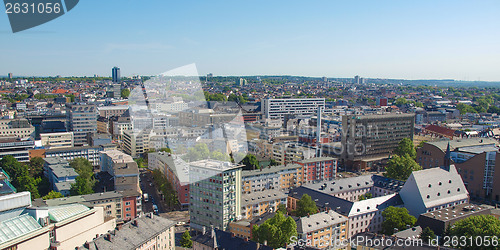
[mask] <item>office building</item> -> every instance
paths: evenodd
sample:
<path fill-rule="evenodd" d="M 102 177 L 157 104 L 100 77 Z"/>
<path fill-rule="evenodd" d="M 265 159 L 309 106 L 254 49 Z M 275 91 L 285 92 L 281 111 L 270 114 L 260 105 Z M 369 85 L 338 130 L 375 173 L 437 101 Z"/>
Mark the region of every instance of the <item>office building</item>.
<path fill-rule="evenodd" d="M 125 130 L 127 131 L 123 131 L 123 147 L 125 152 L 135 158 L 141 156 L 141 155 L 149 150 L 149 131 L 148 131 L 147 131 Z"/>
<path fill-rule="evenodd" d="M 112 79 L 113 83 L 119 83 L 121 80 L 120 72 L 120 68 L 119 68 L 115 66 L 115 67 L 112 68 Z"/>
<path fill-rule="evenodd" d="M 71 184 L 74 184 L 76 182 L 76 178 L 80 175 L 70 166 L 68 161 L 62 158 L 58 157 L 52 157 L 50 158 L 44 158 L 44 174 L 48 179 L 51 185 L 52 190 L 59 192 L 64 196 L 68 196 L 70 194 Z"/>
<path fill-rule="evenodd" d="M 30 123 L 27 119 L 0 119 L 0 137 L 17 137 L 24 138 L 32 136 L 35 131 L 35 129 Z"/>
<path fill-rule="evenodd" d="M 236 165 L 229 162 L 225 162 L 213 160 L 202 160 L 189 163 L 190 192 L 190 227 L 201 232 L 203 227 L 208 228 L 212 226 L 222 230 L 226 230 L 230 222 L 236 220 L 241 214 L 241 165 Z"/>
<path fill-rule="evenodd" d="M 90 146 L 86 146 L 82 147 L 62 148 L 53 148 L 45 150 L 44 155 L 45 158 L 49 158 L 58 156 L 68 161 L 78 158 L 84 158 L 88 160 L 93 166 L 95 171 L 99 169 L 100 157 L 99 152 L 103 150 L 103 148 L 98 146 L 94 147 Z"/>
<path fill-rule="evenodd" d="M 58 132 L 56 133 L 41 133 L 40 136 L 42 146 L 46 148 L 47 149 L 52 148 L 56 149 L 57 148 L 69 148 L 74 147 L 74 139 L 73 132 Z"/>
<path fill-rule="evenodd" d="M 100 107 L 98 108 L 99 116 L 101 116 L 109 119 L 110 118 L 114 116 L 120 117 L 121 116 L 129 109 L 129 106 L 127 105 L 120 105 L 116 106 L 108 106 Z"/>
<path fill-rule="evenodd" d="M 265 118 L 276 119 L 283 119 L 287 115 L 312 115 L 316 113 L 319 107 L 325 108 L 325 98 L 305 98 L 303 99 L 267 99 L 263 100 L 262 105 L 262 111 Z"/>
<path fill-rule="evenodd" d="M 66 104 L 66 112 L 68 131 L 73 132 L 74 136 L 74 142 L 75 146 L 84 146 L 88 145 L 87 135 L 90 133 L 97 133 L 97 110 L 96 106 L 92 104 L 78 103 L 73 103 L 71 104 Z"/>
<path fill-rule="evenodd" d="M 8 73 L 8 78 L 9 80 L 13 79 L 13 73 Z"/>
<path fill-rule="evenodd" d="M 414 128 L 414 114 L 385 114 L 383 115 L 365 115 L 361 116 L 355 115 L 344 115 L 342 118 L 342 159 L 347 168 L 354 171 L 368 171 L 372 169 L 376 169 L 376 164 L 381 161 L 388 158 L 397 147 L 400 141 L 405 138 L 413 140 Z"/>
<path fill-rule="evenodd" d="M 35 145 L 34 141 L 30 139 L 23 140 L 18 137 L 0 137 L 0 159 L 6 155 L 10 155 L 14 157 L 17 161 L 22 162 L 28 162 L 30 158 L 29 154 L 29 150 L 34 149 Z"/>
<path fill-rule="evenodd" d="M 121 98 L 121 84 L 109 84 L 107 88 L 106 95 L 109 98 Z"/>

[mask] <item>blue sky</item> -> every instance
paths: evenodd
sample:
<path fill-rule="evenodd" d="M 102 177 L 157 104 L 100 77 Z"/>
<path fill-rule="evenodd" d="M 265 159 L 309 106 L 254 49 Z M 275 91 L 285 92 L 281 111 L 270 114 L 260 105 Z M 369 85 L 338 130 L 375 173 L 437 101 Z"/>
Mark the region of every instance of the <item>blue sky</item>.
<path fill-rule="evenodd" d="M 191 63 L 196 63 L 200 74 L 212 73 L 216 75 L 294 75 L 340 77 L 351 77 L 358 75 L 366 77 L 419 79 L 500 80 L 500 1 L 298 1 L 219 1 L 111 0 L 82 0 L 75 8 L 58 19 L 29 30 L 12 34 L 3 6 L 0 15 L 0 76 L 12 72 L 16 75 L 110 75 L 112 66 L 119 66 L 123 76 L 156 74 Z"/>

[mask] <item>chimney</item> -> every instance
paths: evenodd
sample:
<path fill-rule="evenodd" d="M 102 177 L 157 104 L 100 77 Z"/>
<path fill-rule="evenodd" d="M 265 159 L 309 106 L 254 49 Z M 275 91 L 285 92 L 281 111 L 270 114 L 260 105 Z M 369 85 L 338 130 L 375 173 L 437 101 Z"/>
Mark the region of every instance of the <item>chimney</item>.
<path fill-rule="evenodd" d="M 108 233 L 107 233 L 104 238 L 106 239 L 104 240 L 107 240 L 111 242 L 111 235 Z"/>
<path fill-rule="evenodd" d="M 206 233 L 206 228 L 204 225 L 202 228 L 202 235 L 205 235 Z"/>
<path fill-rule="evenodd" d="M 231 238 L 235 238 L 235 233 L 231 233 Z"/>
<path fill-rule="evenodd" d="M 243 239 L 245 240 L 243 241 L 248 242 L 249 241 L 247 237 Z"/>
<path fill-rule="evenodd" d="M 135 220 L 131 223 L 135 226 L 138 227 L 138 224 L 137 220 Z"/>
<path fill-rule="evenodd" d="M 89 249 L 89 242 L 86 241 L 84 244 L 84 247 L 88 249 Z"/>

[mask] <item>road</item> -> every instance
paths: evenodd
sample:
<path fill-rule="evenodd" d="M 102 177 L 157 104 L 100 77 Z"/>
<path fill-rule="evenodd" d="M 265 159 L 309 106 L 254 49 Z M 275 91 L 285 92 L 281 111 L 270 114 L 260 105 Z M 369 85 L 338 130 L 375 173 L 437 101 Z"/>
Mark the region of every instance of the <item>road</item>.
<path fill-rule="evenodd" d="M 160 195 L 155 186 L 154 186 L 152 174 L 148 171 L 144 169 L 140 169 L 140 183 L 141 189 L 143 193 L 147 193 L 149 197 L 149 201 L 147 202 L 143 202 L 143 211 L 146 212 L 152 212 L 153 210 L 152 208 L 155 203 L 158 207 L 159 213 L 162 213 L 167 212 L 166 206 L 162 200 Z"/>

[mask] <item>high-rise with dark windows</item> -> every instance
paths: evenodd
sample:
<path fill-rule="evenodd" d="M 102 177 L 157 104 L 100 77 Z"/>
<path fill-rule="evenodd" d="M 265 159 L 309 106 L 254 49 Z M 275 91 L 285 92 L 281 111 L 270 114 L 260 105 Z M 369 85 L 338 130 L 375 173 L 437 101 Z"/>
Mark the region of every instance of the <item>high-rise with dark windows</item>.
<path fill-rule="evenodd" d="M 115 83 L 119 83 L 121 78 L 120 75 L 120 68 L 116 67 L 113 67 L 112 70 L 112 81 Z"/>

